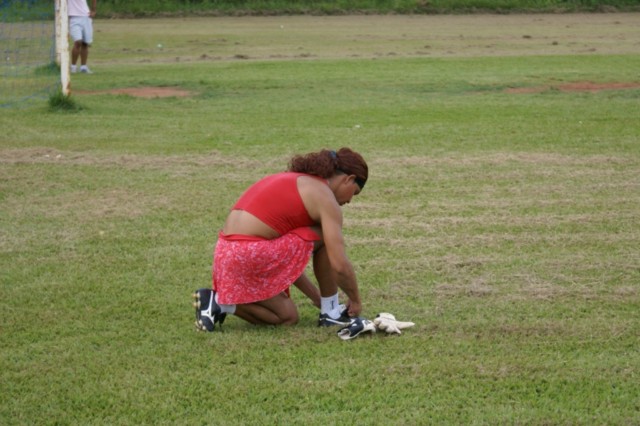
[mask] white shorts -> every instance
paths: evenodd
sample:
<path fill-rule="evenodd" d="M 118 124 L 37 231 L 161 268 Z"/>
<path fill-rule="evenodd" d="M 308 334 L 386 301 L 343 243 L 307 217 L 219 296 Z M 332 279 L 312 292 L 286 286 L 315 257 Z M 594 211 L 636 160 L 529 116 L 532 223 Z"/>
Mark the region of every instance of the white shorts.
<path fill-rule="evenodd" d="M 81 41 L 88 45 L 92 44 L 93 38 L 93 33 L 92 20 L 90 17 L 70 16 L 69 19 L 69 33 L 71 37 L 74 42 Z"/>

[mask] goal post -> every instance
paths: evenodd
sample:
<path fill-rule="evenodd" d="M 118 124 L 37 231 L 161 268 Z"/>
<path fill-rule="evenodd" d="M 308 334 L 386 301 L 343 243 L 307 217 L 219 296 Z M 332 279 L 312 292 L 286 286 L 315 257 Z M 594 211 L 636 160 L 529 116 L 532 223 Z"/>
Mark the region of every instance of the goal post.
<path fill-rule="evenodd" d="M 70 75 L 69 44 L 69 30 L 68 7 L 68 0 L 55 0 L 55 12 L 56 44 L 56 61 L 60 68 L 60 78 L 62 94 L 69 97 L 71 88 Z"/>

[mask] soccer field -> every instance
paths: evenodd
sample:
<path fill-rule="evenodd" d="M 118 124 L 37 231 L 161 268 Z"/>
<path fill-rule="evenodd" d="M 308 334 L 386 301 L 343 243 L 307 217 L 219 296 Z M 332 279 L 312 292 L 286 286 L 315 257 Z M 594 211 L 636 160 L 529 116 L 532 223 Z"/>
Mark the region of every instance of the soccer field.
<path fill-rule="evenodd" d="M 640 424 L 639 350 L 640 326 L 640 77 L 639 14 L 541 15 L 274 17 L 97 20 L 89 62 L 94 75 L 72 75 L 72 97 L 80 108 L 74 112 L 50 111 L 45 103 L 0 112 L 0 424 L 382 424 Z M 344 208 L 346 243 L 360 282 L 365 318 L 384 311 L 417 324 L 399 336 L 374 335 L 344 342 L 330 329 L 316 327 L 317 311 L 296 289 L 291 291 L 300 311 L 300 324 L 289 328 L 258 328 L 230 316 L 219 333 L 195 333 L 190 295 L 195 288 L 210 286 L 212 249 L 226 213 L 245 186 L 267 174 L 285 169 L 290 155 L 346 145 L 362 153 L 371 168 L 366 189 Z"/>

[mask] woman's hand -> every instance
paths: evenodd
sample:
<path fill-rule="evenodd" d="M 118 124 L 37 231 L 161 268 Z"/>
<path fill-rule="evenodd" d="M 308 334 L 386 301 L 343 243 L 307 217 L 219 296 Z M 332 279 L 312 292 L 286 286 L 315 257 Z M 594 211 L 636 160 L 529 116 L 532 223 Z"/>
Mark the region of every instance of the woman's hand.
<path fill-rule="evenodd" d="M 354 302 L 350 300 L 349 300 L 347 305 L 348 313 L 350 317 L 359 317 L 362 309 L 362 305 L 361 302 Z"/>

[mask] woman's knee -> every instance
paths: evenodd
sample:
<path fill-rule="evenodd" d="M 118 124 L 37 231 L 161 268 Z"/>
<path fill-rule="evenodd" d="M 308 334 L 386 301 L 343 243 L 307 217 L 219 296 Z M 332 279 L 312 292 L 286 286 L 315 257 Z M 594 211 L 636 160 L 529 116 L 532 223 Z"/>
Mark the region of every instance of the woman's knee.
<path fill-rule="evenodd" d="M 274 325 L 293 325 L 298 323 L 299 319 L 297 308 L 289 296 L 284 293 L 282 293 L 265 302 L 263 306 L 267 309 L 271 311 L 271 318 L 269 322 Z"/>
<path fill-rule="evenodd" d="M 280 324 L 278 325 L 294 325 L 298 323 L 299 321 L 299 316 L 297 310 L 294 306 L 293 309 L 288 309 L 279 316 L 281 320 Z"/>

